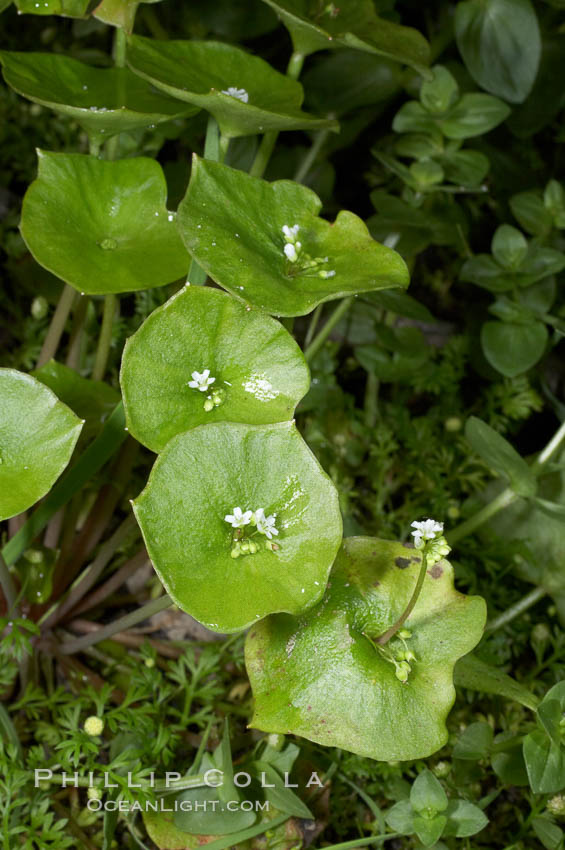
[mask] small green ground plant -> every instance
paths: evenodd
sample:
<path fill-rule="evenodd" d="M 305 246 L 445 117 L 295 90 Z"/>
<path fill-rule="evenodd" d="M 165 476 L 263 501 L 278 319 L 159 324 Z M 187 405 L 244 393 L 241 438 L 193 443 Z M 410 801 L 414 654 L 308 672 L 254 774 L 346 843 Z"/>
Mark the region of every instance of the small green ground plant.
<path fill-rule="evenodd" d="M 4 850 L 244 848 L 250 850 L 365 847 L 514 850 L 565 848 L 565 605 L 564 374 L 565 173 L 560 153 L 565 102 L 558 72 L 565 56 L 565 10 L 562 0 L 439 0 L 431 5 L 399 0 L 271 0 L 167 2 L 156 0 L 0 0 L 2 133 L 0 215 L 3 311 L 0 317 L 0 844 Z"/>

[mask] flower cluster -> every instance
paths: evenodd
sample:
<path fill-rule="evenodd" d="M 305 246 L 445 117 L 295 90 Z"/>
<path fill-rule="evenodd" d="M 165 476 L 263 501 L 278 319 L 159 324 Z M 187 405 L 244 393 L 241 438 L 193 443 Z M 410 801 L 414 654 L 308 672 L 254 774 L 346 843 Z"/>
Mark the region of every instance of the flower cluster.
<path fill-rule="evenodd" d="M 414 663 L 417 659 L 413 651 L 408 648 L 406 641 L 412 637 L 412 632 L 407 629 L 401 629 L 395 636 L 394 645 L 381 646 L 377 643 L 372 644 L 383 659 L 395 667 L 395 676 L 402 684 L 406 684 L 412 669 L 410 662 Z"/>
<path fill-rule="evenodd" d="M 248 92 L 243 88 L 239 88 L 231 86 L 227 89 L 221 91 L 221 93 L 230 96 L 239 100 L 247 104 L 249 98 Z"/>
<path fill-rule="evenodd" d="M 278 549 L 278 544 L 272 542 L 273 536 L 277 536 L 279 532 L 275 525 L 276 515 L 266 516 L 263 508 L 259 508 L 254 511 L 248 510 L 244 511 L 239 507 L 233 507 L 233 514 L 227 514 L 223 519 L 235 529 L 231 554 L 233 559 L 246 554 L 254 554 L 259 548 L 258 543 L 251 538 L 257 534 L 261 534 L 266 537 L 265 548 L 272 551 Z M 249 532 L 252 528 L 256 529 L 245 537 L 245 531 Z"/>
<path fill-rule="evenodd" d="M 311 273 L 317 270 L 318 276 L 323 279 L 327 279 L 335 276 L 336 272 L 332 270 L 318 269 L 319 266 L 329 262 L 329 257 L 319 257 L 313 258 L 302 250 L 302 243 L 297 239 L 300 227 L 297 223 L 291 226 L 284 224 L 282 228 L 283 235 L 286 241 L 283 248 L 283 252 L 288 262 L 297 266 L 297 273 Z"/>
<path fill-rule="evenodd" d="M 427 563 L 430 567 L 449 553 L 451 549 L 443 535 L 443 524 L 432 519 L 427 519 L 423 521 L 413 521 L 410 526 L 414 529 L 411 533 L 414 538 L 414 544 L 417 549 L 425 549 Z"/>
<path fill-rule="evenodd" d="M 191 375 L 192 380 L 188 382 L 188 386 L 201 392 L 207 392 L 214 382 L 215 384 L 216 378 L 210 374 L 210 369 L 206 368 L 203 372 L 193 371 Z M 206 398 L 203 405 L 206 412 L 209 412 L 222 403 L 225 395 L 224 390 L 220 389 L 216 389 L 210 394 Z"/>

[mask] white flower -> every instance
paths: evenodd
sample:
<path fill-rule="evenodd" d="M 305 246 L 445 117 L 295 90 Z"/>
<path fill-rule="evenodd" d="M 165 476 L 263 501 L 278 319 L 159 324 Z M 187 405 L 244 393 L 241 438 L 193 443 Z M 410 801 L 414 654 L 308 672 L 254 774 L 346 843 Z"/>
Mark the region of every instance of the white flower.
<path fill-rule="evenodd" d="M 282 231 L 285 238 L 287 242 L 294 244 L 300 228 L 300 227 L 297 223 L 291 227 L 287 225 L 282 225 Z"/>
<path fill-rule="evenodd" d="M 248 92 L 244 88 L 230 87 L 226 90 L 222 90 L 221 94 L 222 93 L 230 96 L 240 100 L 245 103 L 247 103 L 249 99 Z"/>
<path fill-rule="evenodd" d="M 423 521 L 415 521 L 411 523 L 411 527 L 415 529 L 411 533 L 414 538 L 415 546 L 419 548 L 422 544 L 422 541 L 427 541 L 434 540 L 438 534 L 443 533 L 443 523 L 439 523 L 432 519 L 428 519 Z"/>
<path fill-rule="evenodd" d="M 271 539 L 273 535 L 278 535 L 278 531 L 275 527 L 275 523 L 276 519 L 275 515 L 265 516 L 264 509 L 260 508 L 254 512 L 255 523 L 259 532 L 267 536 L 268 539 Z"/>
<path fill-rule="evenodd" d="M 216 379 L 215 377 L 210 377 L 210 370 L 206 369 L 201 373 L 196 371 L 192 372 L 192 380 L 187 384 L 191 388 L 197 389 L 202 392 L 206 392 Z"/>
<path fill-rule="evenodd" d="M 248 525 L 254 512 L 250 510 L 243 512 L 240 507 L 233 507 L 233 515 L 226 515 L 224 519 L 227 522 L 231 524 L 233 528 L 240 528 L 246 525 Z"/>
<path fill-rule="evenodd" d="M 284 253 L 288 260 L 293 263 L 297 261 L 297 253 L 295 245 L 291 243 L 286 243 L 284 246 Z"/>

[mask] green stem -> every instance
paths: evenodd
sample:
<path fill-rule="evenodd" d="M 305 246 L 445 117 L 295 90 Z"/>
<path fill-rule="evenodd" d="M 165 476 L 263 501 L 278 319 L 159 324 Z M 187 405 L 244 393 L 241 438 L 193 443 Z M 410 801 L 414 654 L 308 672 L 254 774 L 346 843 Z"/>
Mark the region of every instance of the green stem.
<path fill-rule="evenodd" d="M 211 114 L 208 119 L 204 147 L 204 158 L 211 161 L 219 162 L 222 151 L 222 143 L 224 146 L 222 161 L 225 154 L 229 143 L 229 139 L 221 139 L 218 125 L 216 120 Z M 187 281 L 190 285 L 201 286 L 206 283 L 207 275 L 193 257 L 188 272 Z"/>
<path fill-rule="evenodd" d="M 323 303 L 317 306 L 312 315 L 307 331 L 304 341 L 304 349 L 308 348 L 313 338 L 319 322 L 323 309 Z"/>
<path fill-rule="evenodd" d="M 501 510 L 507 507 L 520 497 L 509 488 L 505 488 L 501 493 L 474 515 L 446 534 L 446 539 L 452 547 L 463 538 L 474 532 L 480 526 Z M 531 466 L 532 471 L 537 474 L 540 470 L 553 456 L 561 446 L 565 438 L 565 421 L 564 421 Z"/>
<path fill-rule="evenodd" d="M 401 833 L 391 833 L 391 834 L 376 836 L 372 836 L 332 845 L 325 846 L 323 850 L 347 850 L 350 848 L 355 848 L 383 842 L 401 837 Z"/>
<path fill-rule="evenodd" d="M 488 622 L 484 631 L 493 631 L 498 629 L 510 622 L 517 617 L 521 615 L 547 595 L 547 591 L 541 587 L 537 587 L 503 612 L 497 617 Z"/>
<path fill-rule="evenodd" d="M 304 352 L 305 360 L 311 360 L 315 356 L 326 341 L 331 332 L 347 312 L 354 301 L 354 297 L 350 296 L 342 300 L 316 336 Z"/>
<path fill-rule="evenodd" d="M 278 131 L 269 131 L 263 135 L 263 137 L 249 173 L 251 176 L 261 178 L 263 176 L 275 146 L 279 134 Z"/>
<path fill-rule="evenodd" d="M 474 515 L 445 535 L 448 542 L 452 547 L 462 539 L 472 533 L 479 527 L 502 509 L 512 504 L 519 497 L 510 488 L 506 488 L 494 499 L 486 505 Z"/>
<path fill-rule="evenodd" d="M 101 145 L 101 141 L 99 137 L 89 137 L 89 154 L 94 157 L 98 158 L 100 154 Z"/>
<path fill-rule="evenodd" d="M 99 381 L 103 379 L 105 373 L 111 346 L 113 323 L 117 308 L 119 308 L 119 303 L 116 295 L 112 294 L 107 294 L 104 299 L 104 304 L 102 324 L 97 348 L 95 362 L 91 379 Z"/>
<path fill-rule="evenodd" d="M 49 328 L 41 349 L 36 368 L 39 368 L 44 365 L 55 356 L 59 344 L 77 292 L 69 285 L 65 284 L 60 296 L 58 303 L 50 323 Z"/>
<path fill-rule="evenodd" d="M 229 137 L 226 137 L 220 134 L 219 141 L 219 154 L 218 161 L 222 163 L 224 162 L 228 152 L 230 140 Z"/>
<path fill-rule="evenodd" d="M 400 630 L 412 612 L 417 602 L 423 586 L 427 570 L 427 555 L 425 547 L 422 552 L 422 558 L 421 565 L 416 584 L 411 597 L 404 611 L 394 624 L 375 641 L 380 645 L 383 646 Z"/>
<path fill-rule="evenodd" d="M 2 588 L 6 603 L 7 611 L 7 615 L 17 617 L 19 616 L 19 612 L 16 606 L 17 594 L 13 580 L 5 560 L 1 552 L 0 553 L 0 584 Z"/>
<path fill-rule="evenodd" d="M 82 334 L 88 310 L 89 299 L 85 296 L 80 297 L 73 312 L 72 326 L 69 341 L 66 361 L 66 365 L 74 369 L 78 369 L 80 362 L 81 346 Z"/>
<path fill-rule="evenodd" d="M 560 426 L 554 435 L 541 452 L 532 465 L 532 470 L 536 471 L 548 461 L 549 461 L 558 449 L 565 438 L 565 420 Z"/>
<path fill-rule="evenodd" d="M 64 654 L 73 654 L 100 641 L 111 637 L 115 634 L 126 630 L 174 604 L 169 595 L 166 594 L 148 603 L 127 615 L 99 629 L 95 632 L 71 641 L 66 641 L 59 646 L 60 652 Z"/>
<path fill-rule="evenodd" d="M 279 133 L 278 131 L 269 131 L 264 134 L 260 145 L 249 173 L 252 177 L 263 177 L 265 171 L 275 146 Z M 302 53 L 293 52 L 289 61 L 286 72 L 289 77 L 297 81 L 302 70 L 305 57 Z"/>
<path fill-rule="evenodd" d="M 298 80 L 302 71 L 305 58 L 304 54 L 294 51 L 291 56 L 287 68 L 286 73 L 292 80 Z"/>
<path fill-rule="evenodd" d="M 114 43 L 114 55 L 113 55 L 115 67 L 122 68 L 126 66 L 126 60 L 127 46 L 126 33 L 124 29 L 120 27 L 116 28 Z"/>
<path fill-rule="evenodd" d="M 82 454 L 74 466 L 61 478 L 21 529 L 3 547 L 2 554 L 8 567 L 14 563 L 29 546 L 46 525 L 51 517 L 77 493 L 104 465 L 117 450 L 127 436 L 123 406 L 120 401 L 105 424 L 101 432 Z"/>
<path fill-rule="evenodd" d="M 325 129 L 320 131 L 317 133 L 311 146 L 294 175 L 293 179 L 295 182 L 302 183 L 308 174 L 312 166 L 316 160 L 329 135 L 329 130 Z"/>
<path fill-rule="evenodd" d="M 202 775 L 189 776 L 176 780 L 170 779 L 168 784 L 166 780 L 155 780 L 152 786 L 150 781 L 141 778 L 135 783 L 140 785 L 142 790 L 147 790 L 152 789 L 158 792 L 167 790 L 172 791 L 186 790 L 192 788 L 207 787 L 203 773 Z M 44 779 L 39 778 L 41 782 L 48 782 L 54 784 L 85 788 L 92 787 L 96 787 L 102 790 L 106 787 L 102 781 L 96 782 L 91 782 L 89 776 L 74 775 L 70 771 L 63 773 L 54 773 L 51 777 Z"/>

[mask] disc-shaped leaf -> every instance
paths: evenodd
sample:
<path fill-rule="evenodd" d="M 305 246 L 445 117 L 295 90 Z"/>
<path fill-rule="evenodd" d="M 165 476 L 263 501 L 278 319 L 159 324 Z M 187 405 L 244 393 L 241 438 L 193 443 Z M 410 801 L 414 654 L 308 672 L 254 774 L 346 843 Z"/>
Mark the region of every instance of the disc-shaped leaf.
<path fill-rule="evenodd" d="M 175 603 L 213 631 L 230 632 L 241 630 L 268 614 L 279 611 L 300 613 L 320 598 L 341 540 L 341 521 L 336 490 L 291 421 L 260 427 L 224 422 L 200 426 L 171 439 L 155 463 L 147 485 L 133 506 L 155 569 Z M 279 533 L 273 540 L 279 548 L 272 552 L 266 548 L 267 538 L 258 532 L 250 539 L 257 544 L 257 551 L 234 559 L 231 554 L 236 531 L 224 517 L 234 514 L 234 506 L 250 512 L 263 508 L 265 515 L 274 515 Z M 251 525 L 244 527 L 245 535 L 255 531 Z"/>
<path fill-rule="evenodd" d="M 79 154 L 57 154 L 39 151 L 38 178 L 31 184 L 24 198 L 20 232 L 36 261 L 80 291 L 90 294 L 118 293 L 156 287 L 178 279 L 186 274 L 190 259 L 183 246 L 174 223 L 175 216 L 166 209 L 167 188 L 163 173 L 158 163 L 148 158 L 129 159 L 113 162 Z"/>
<path fill-rule="evenodd" d="M 60 402 L 53 392 L 33 377 L 12 369 L 0 368 L 0 495 L 0 520 L 14 516 L 24 511 L 45 495 L 68 464 L 83 423 L 67 406 Z"/>
<path fill-rule="evenodd" d="M 417 30 L 377 17 L 372 0 L 350 0 L 346 3 L 311 4 L 308 0 L 265 0 L 277 13 L 289 31 L 295 52 L 305 55 L 321 50 L 350 47 L 384 56 L 426 72 L 429 61 L 429 44 Z M 317 5 L 317 11 L 310 12 L 311 5 Z"/>
<path fill-rule="evenodd" d="M 179 227 L 187 248 L 206 272 L 223 287 L 241 299 L 276 315 L 291 316 L 308 314 L 319 303 L 355 293 L 408 285 L 409 276 L 405 263 L 397 253 L 372 239 L 363 221 L 349 211 L 341 211 L 333 225 L 317 216 L 322 202 L 311 190 L 292 181 L 284 180 L 269 183 L 218 163 L 200 159 L 195 156 L 189 189 L 179 208 Z M 284 225 L 290 227 L 299 226 L 298 237 L 303 253 L 292 263 L 285 254 Z M 308 259 L 303 258 L 310 257 L 315 264 L 307 269 Z"/>
<path fill-rule="evenodd" d="M 69 17 L 85 17 L 89 10 L 89 8 L 92 4 L 92 0 L 16 0 L 16 7 L 20 13 L 28 13 L 38 15 L 59 15 Z"/>
<path fill-rule="evenodd" d="M 323 601 L 299 618 L 286 615 L 271 616 L 251 629 L 246 643 L 246 663 L 255 699 L 255 711 L 251 726 L 265 731 L 297 734 L 324 745 L 335 746 L 379 760 L 410 760 L 429 756 L 447 742 L 446 719 L 454 700 L 453 669 L 456 660 L 471 650 L 481 638 L 487 609 L 481 597 L 465 597 L 454 590 L 452 566 L 443 560 L 428 570 L 420 597 L 405 626 L 412 635 L 403 641 L 394 636 L 381 652 L 375 641 L 399 618 L 411 597 L 421 565 L 421 553 L 400 543 L 360 537 L 346 539 L 338 556 Z M 396 675 L 394 661 L 386 658 L 385 653 L 399 659 L 407 648 L 416 656 L 405 684 Z"/>
<path fill-rule="evenodd" d="M 316 117 L 302 111 L 303 91 L 299 83 L 276 71 L 265 61 L 229 44 L 211 41 L 161 41 L 132 35 L 128 40 L 128 63 L 135 72 L 169 95 L 207 110 L 217 119 L 222 135 L 228 138 L 255 134 L 273 130 L 315 129 L 326 128 L 337 129 L 336 120 Z"/>
<path fill-rule="evenodd" d="M 260 311 L 246 309 L 241 302 L 220 291 L 201 287 L 186 287 L 151 315 L 126 345 L 122 362 L 121 381 L 128 426 L 133 436 L 152 450 L 160 452 L 172 437 L 195 426 L 214 421 L 224 421 L 267 424 L 292 418 L 296 405 L 309 389 L 309 371 L 301 351 L 294 339 L 280 323 Z M 204 389 L 189 386 L 193 372 L 203 373 L 207 368 L 214 383 L 204 382 Z"/>
<path fill-rule="evenodd" d="M 197 108 L 182 104 L 162 93 L 156 92 L 150 84 L 125 68 L 96 68 L 60 54 L 1 51 L 0 56 L 5 80 L 14 90 L 28 99 L 74 118 L 95 141 L 101 142 L 117 133 L 148 127 L 162 122 L 196 113 Z"/>

